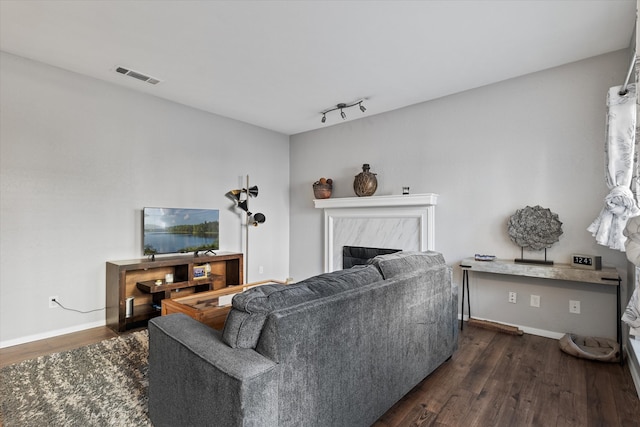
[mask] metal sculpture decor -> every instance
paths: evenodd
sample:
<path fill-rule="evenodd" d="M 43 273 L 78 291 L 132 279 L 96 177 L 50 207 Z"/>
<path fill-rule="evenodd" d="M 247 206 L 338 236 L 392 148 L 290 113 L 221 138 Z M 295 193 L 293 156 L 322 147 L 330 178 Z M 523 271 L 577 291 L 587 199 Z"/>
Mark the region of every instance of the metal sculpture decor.
<path fill-rule="evenodd" d="M 515 214 L 510 217 L 508 223 L 508 233 L 512 241 L 521 247 L 521 257 L 515 259 L 515 262 L 553 265 L 553 261 L 547 260 L 547 256 L 546 249 L 550 247 L 559 240 L 559 236 L 563 234 L 562 227 L 562 223 L 559 219 L 558 215 L 550 211 L 550 209 L 539 206 L 532 207 L 526 206 L 525 208 L 517 210 Z M 527 248 L 538 251 L 544 249 L 544 260 L 524 259 L 524 248 Z"/>

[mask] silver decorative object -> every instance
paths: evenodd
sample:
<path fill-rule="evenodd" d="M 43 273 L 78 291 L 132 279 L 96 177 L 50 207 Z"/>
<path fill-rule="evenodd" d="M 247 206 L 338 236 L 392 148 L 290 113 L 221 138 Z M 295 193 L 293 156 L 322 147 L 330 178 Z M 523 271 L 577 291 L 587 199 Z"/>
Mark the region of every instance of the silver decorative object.
<path fill-rule="evenodd" d="M 526 206 L 525 208 L 517 210 L 515 214 L 510 217 L 508 223 L 508 233 L 512 241 L 523 249 L 528 248 L 534 250 L 540 250 L 545 249 L 545 259 L 544 264 L 553 264 L 551 262 L 546 261 L 546 248 L 550 247 L 559 240 L 559 236 L 563 234 L 562 227 L 562 223 L 559 219 L 558 215 L 550 211 L 550 209 L 539 206 L 532 207 Z M 516 262 L 536 262 L 521 258 Z"/>

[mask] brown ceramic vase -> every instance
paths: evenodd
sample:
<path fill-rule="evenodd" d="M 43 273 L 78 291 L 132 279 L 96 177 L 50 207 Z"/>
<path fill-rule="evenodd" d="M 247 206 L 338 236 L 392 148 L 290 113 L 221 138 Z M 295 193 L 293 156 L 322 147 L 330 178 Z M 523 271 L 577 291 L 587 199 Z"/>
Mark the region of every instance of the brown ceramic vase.
<path fill-rule="evenodd" d="M 354 190 L 357 196 L 361 197 L 366 196 L 370 196 L 374 194 L 377 189 L 377 179 L 375 173 L 370 172 L 370 164 L 363 164 L 362 168 L 363 170 L 362 172 L 355 176 L 354 185 Z"/>

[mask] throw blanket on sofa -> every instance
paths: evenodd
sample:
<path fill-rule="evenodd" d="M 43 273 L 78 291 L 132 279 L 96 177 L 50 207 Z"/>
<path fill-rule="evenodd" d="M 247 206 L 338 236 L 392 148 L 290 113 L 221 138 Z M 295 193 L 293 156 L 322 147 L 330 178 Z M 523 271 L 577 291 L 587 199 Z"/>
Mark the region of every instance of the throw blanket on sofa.
<path fill-rule="evenodd" d="M 629 219 L 624 230 L 624 234 L 627 239 L 625 243 L 626 253 L 627 259 L 637 267 L 634 268 L 638 269 L 640 265 L 640 215 Z M 640 298 L 638 285 L 636 282 L 636 288 L 621 319 L 630 326 L 630 335 L 640 336 Z"/>
<path fill-rule="evenodd" d="M 637 336 L 640 336 L 640 299 L 639 292 L 638 288 L 636 288 L 621 319 L 631 327 L 630 334 Z"/>

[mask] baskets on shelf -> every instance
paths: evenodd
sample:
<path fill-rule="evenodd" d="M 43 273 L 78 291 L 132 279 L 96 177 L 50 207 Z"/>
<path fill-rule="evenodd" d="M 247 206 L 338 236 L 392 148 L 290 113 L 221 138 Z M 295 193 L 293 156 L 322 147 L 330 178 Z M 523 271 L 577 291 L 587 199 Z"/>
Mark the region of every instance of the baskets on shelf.
<path fill-rule="evenodd" d="M 332 191 L 332 184 L 315 182 L 313 185 L 313 190 L 315 199 L 326 199 L 331 197 Z"/>

